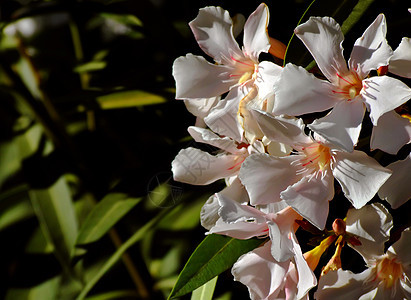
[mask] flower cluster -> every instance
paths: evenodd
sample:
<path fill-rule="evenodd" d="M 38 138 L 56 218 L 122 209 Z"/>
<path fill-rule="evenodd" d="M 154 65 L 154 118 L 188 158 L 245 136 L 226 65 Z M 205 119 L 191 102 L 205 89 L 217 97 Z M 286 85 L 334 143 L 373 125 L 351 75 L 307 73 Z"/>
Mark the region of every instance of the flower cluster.
<path fill-rule="evenodd" d="M 206 185 L 223 178 L 228 185 L 221 191 L 210 197 L 201 210 L 201 223 L 211 233 L 227 235 L 238 239 L 263 238 L 268 239 L 262 246 L 240 257 L 231 270 L 235 280 L 247 285 L 251 299 L 307 299 L 309 290 L 317 285 L 317 278 L 313 273 L 323 252 L 332 244 L 336 244 L 336 252 L 322 271 L 315 297 L 319 299 L 357 299 L 365 295 L 366 299 L 411 299 L 410 273 L 411 269 L 410 229 L 403 230 L 401 238 L 384 253 L 384 245 L 388 240 L 393 218 L 381 203 L 368 204 L 377 195 L 396 209 L 411 197 L 410 179 L 411 155 L 384 167 L 376 160 L 357 148 L 364 118 L 371 120 L 372 128 L 369 148 L 395 154 L 406 144 L 411 142 L 411 118 L 400 110 L 411 97 L 411 89 L 399 77 L 411 78 L 411 40 L 405 37 L 396 50 L 392 50 L 385 39 L 387 28 L 384 15 L 380 14 L 355 43 L 347 64 L 343 54 L 342 43 L 344 39 L 340 26 L 331 17 L 312 17 L 295 29 L 295 34 L 305 45 L 314 58 L 320 72 L 313 74 L 301 67 L 290 63 L 283 67 L 269 61 L 258 61 L 262 52 L 271 53 L 283 60 L 285 46 L 268 35 L 269 10 L 265 4 L 260 4 L 244 23 L 233 21 L 228 12 L 219 7 L 204 7 L 189 25 L 200 47 L 213 61 L 191 54 L 175 59 L 172 72 L 176 82 L 176 98 L 184 101 L 188 110 L 197 117 L 196 126 L 189 127 L 188 131 L 195 141 L 218 148 L 213 154 L 191 147 L 180 151 L 172 163 L 174 180 L 197 185 Z M 335 183 L 352 206 L 344 220 L 334 220 L 333 230 L 325 230 L 329 212 L 329 203 L 335 196 Z M 359 274 L 341 269 L 340 253 L 343 245 L 348 245 L 361 254 L 369 269 Z M 318 233 L 320 245 L 303 254 L 296 233 L 298 228 Z M 243 47 L 238 46 L 236 38 L 243 28 Z M 316 112 L 320 117 L 312 121 L 303 116 Z"/>

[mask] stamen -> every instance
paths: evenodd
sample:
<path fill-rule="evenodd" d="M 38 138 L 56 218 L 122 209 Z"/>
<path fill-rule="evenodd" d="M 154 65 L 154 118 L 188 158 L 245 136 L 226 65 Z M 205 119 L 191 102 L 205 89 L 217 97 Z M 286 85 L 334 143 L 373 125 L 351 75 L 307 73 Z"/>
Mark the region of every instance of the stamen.
<path fill-rule="evenodd" d="M 253 67 L 254 69 L 254 65 L 249 64 L 242 61 L 236 59 L 232 56 L 231 55 L 231 59 L 236 62 L 246 65 L 250 67 Z"/>
<path fill-rule="evenodd" d="M 352 86 L 354 86 L 354 84 L 349 81 L 348 80 L 344 78 L 340 75 L 337 73 L 336 74 L 339 78 L 343 80 Z"/>

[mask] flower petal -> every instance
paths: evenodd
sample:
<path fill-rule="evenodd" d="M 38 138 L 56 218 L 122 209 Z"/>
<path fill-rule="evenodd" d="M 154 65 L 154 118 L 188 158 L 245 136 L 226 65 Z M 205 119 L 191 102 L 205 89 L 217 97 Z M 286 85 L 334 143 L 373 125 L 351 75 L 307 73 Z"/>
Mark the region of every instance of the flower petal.
<path fill-rule="evenodd" d="M 339 99 L 332 93 L 333 87 L 328 81 L 320 80 L 313 75 L 307 72 L 304 68 L 291 64 L 287 64 L 281 73 L 278 81 L 274 84 L 275 94 L 275 99 L 273 113 L 276 115 L 284 114 L 292 116 L 296 116 L 308 113 L 323 111 L 333 107 Z"/>
<path fill-rule="evenodd" d="M 321 18 L 317 17 L 310 17 L 310 19 L 305 23 L 298 26 L 295 30 L 296 35 L 299 37 L 311 53 L 317 63 L 318 66 L 326 78 L 332 82 L 336 82 L 338 80 L 337 73 L 344 74 L 348 72 L 346 62 L 343 56 L 343 52 L 342 43 L 344 38 L 339 25 L 335 20 L 329 17 L 325 17 Z"/>
<path fill-rule="evenodd" d="M 384 243 L 389 240 L 390 231 L 393 226 L 393 220 L 387 209 L 381 203 L 375 203 L 373 204 L 364 206 L 360 209 L 349 209 L 347 213 L 346 224 L 346 231 L 358 237 L 362 245 L 355 246 L 349 245 L 363 256 L 367 261 L 377 256 L 384 254 Z"/>
<path fill-rule="evenodd" d="M 226 223 L 220 218 L 213 227 L 209 230 L 208 234 L 214 234 L 212 233 L 226 235 L 234 238 L 241 239 L 247 239 L 259 236 L 264 236 L 267 232 L 267 224 L 265 223 L 243 222 L 242 221 L 233 223 Z"/>
<path fill-rule="evenodd" d="M 265 214 L 257 209 L 253 207 L 246 205 L 242 205 L 237 202 L 230 199 L 226 197 L 221 194 L 216 194 L 220 205 L 219 214 L 222 219 L 225 223 L 246 222 L 252 220 L 256 223 L 266 223 Z"/>
<path fill-rule="evenodd" d="M 196 142 L 205 143 L 216 147 L 224 150 L 230 153 L 239 155 L 243 154 L 245 150 L 241 151 L 237 147 L 235 141 L 228 137 L 220 137 L 210 130 L 193 126 L 188 127 L 188 131 L 193 138 Z"/>
<path fill-rule="evenodd" d="M 180 151 L 172 162 L 172 169 L 174 180 L 195 185 L 207 185 L 219 179 L 235 175 L 238 171 L 238 163 L 239 157 L 235 155 L 220 155 L 214 156 L 198 149 L 189 147 Z"/>
<path fill-rule="evenodd" d="M 397 209 L 411 198 L 410 172 L 411 168 L 411 153 L 403 160 L 397 161 L 387 166 L 387 170 L 388 169 L 392 170 L 392 176 L 383 184 L 378 193 L 379 197 L 384 200 L 388 201 L 393 209 Z"/>
<path fill-rule="evenodd" d="M 364 87 L 361 91 L 361 95 L 364 97 L 367 107 L 370 112 L 370 119 L 376 127 L 379 117 L 405 103 L 411 98 L 411 89 L 401 81 L 387 76 L 379 76 L 377 77 L 373 77 L 363 80 Z"/>
<path fill-rule="evenodd" d="M 282 67 L 271 62 L 267 61 L 262 61 L 258 66 L 258 73 L 254 82 L 258 89 L 258 97 L 263 100 L 269 97 L 273 92 L 273 88 L 274 84 L 278 79 L 283 69 Z"/>
<path fill-rule="evenodd" d="M 289 205 L 303 217 L 305 218 L 321 230 L 323 230 L 328 216 L 329 208 L 328 202 L 334 197 L 334 178 L 329 170 L 324 177 L 318 176 L 311 178 L 307 176 L 303 178 L 298 182 L 293 185 L 288 187 L 285 191 L 281 192 L 281 198 L 286 201 L 288 205 Z"/>
<path fill-rule="evenodd" d="M 279 263 L 274 260 L 270 253 L 271 242 L 267 242 L 264 246 L 257 248 L 250 252 L 241 256 L 233 266 L 232 271 L 235 280 L 239 281 L 248 287 L 251 299 L 275 299 L 283 286 L 284 278 L 291 262 L 288 262 Z"/>
<path fill-rule="evenodd" d="M 365 111 L 365 107 L 362 101 L 358 97 L 351 101 L 342 101 L 338 102 L 331 112 L 324 117 L 316 120 L 308 126 L 309 128 L 333 144 L 349 152 L 353 151 L 354 145 L 356 145 L 360 134 L 363 119 Z"/>
<path fill-rule="evenodd" d="M 227 95 L 225 99 L 220 100 L 218 104 L 211 110 L 209 114 L 204 120 L 208 127 L 215 132 L 220 135 L 230 137 L 236 141 L 242 141 L 243 130 L 238 122 L 237 116 L 239 103 L 244 96 L 240 88 L 236 87 L 231 90 Z"/>
<path fill-rule="evenodd" d="M 344 193 L 346 198 L 352 203 L 354 207 L 358 209 L 364 206 L 367 202 L 371 200 L 385 181 L 391 176 L 391 171 L 383 167 L 375 160 L 367 155 L 363 152 L 355 150 L 351 153 L 339 151 L 334 155 L 335 159 L 335 164 L 333 167 L 333 172 L 334 176 L 340 184 Z"/>
<path fill-rule="evenodd" d="M 389 111 L 381 116 L 378 121 L 378 125 L 373 127 L 370 144 L 371 149 L 380 149 L 388 153 L 395 155 L 401 148 L 403 146 L 408 143 L 411 143 L 411 124 L 409 120 L 400 116 L 394 111 Z"/>
<path fill-rule="evenodd" d="M 315 299 L 322 300 L 327 300 L 331 299 L 335 300 L 358 299 L 363 295 L 375 289 L 376 285 L 372 280 L 368 280 L 372 275 L 372 269 L 367 269 L 361 273 L 355 274 L 350 271 L 346 271 L 339 269 L 336 271 L 331 271 L 320 277 L 320 278 L 317 290 L 314 295 Z M 372 297 L 365 299 L 373 299 Z"/>
<path fill-rule="evenodd" d="M 401 42 L 399 46 L 398 46 L 390 60 L 389 67 L 389 72 L 407 78 L 411 78 L 411 39 L 404 37 Z"/>
<path fill-rule="evenodd" d="M 250 15 L 245 24 L 244 29 L 244 47 L 246 54 L 256 60 L 261 52 L 268 52 L 270 45 L 269 37 L 267 32 L 267 28 L 269 20 L 269 11 L 267 6 L 262 2 L 255 11 Z"/>
<path fill-rule="evenodd" d="M 202 118 L 202 119 L 206 117 L 212 108 L 217 104 L 220 99 L 220 97 L 211 97 L 213 98 L 193 99 L 188 99 L 184 100 L 184 103 L 188 111 L 195 116 Z"/>
<path fill-rule="evenodd" d="M 384 15 L 380 14 L 373 23 L 369 26 L 361 37 L 355 42 L 349 62 L 350 69 L 355 71 L 359 74 L 361 78 L 365 78 L 371 70 L 375 70 L 382 66 L 388 66 L 389 60 L 393 53 L 385 38 L 387 29 L 386 21 Z"/>
<path fill-rule="evenodd" d="M 236 58 L 243 57 L 243 54 L 233 36 L 233 27 L 232 20 L 228 12 L 220 7 L 215 7 L 210 6 L 200 9 L 196 18 L 188 24 L 191 29 L 201 49 L 211 57 L 219 64 L 225 63 L 228 64 L 233 63 L 229 60 L 231 56 L 236 56 Z"/>
<path fill-rule="evenodd" d="M 301 158 L 299 155 L 283 157 L 273 157 L 266 154 L 252 154 L 244 161 L 240 170 L 239 178 L 248 191 L 250 198 L 250 203 L 253 205 L 268 204 L 272 202 L 276 202 L 281 201 L 280 197 L 280 193 L 290 185 L 298 181 L 302 176 L 295 173 L 300 169 L 290 163 Z"/>
<path fill-rule="evenodd" d="M 173 75 L 176 82 L 176 99 L 191 99 L 216 97 L 228 91 L 230 87 L 234 86 L 238 82 L 229 76 L 232 69 L 230 66 L 219 65 L 211 64 L 202 57 L 191 54 L 187 54 L 176 59 L 173 65 Z"/>
<path fill-rule="evenodd" d="M 411 227 L 407 227 L 401 234 L 401 235 L 400 239 L 391 246 L 388 250 L 390 252 L 395 253 L 398 259 L 398 262 L 405 266 L 409 267 L 409 265 L 411 262 L 411 253 L 410 249 L 411 241 Z"/>

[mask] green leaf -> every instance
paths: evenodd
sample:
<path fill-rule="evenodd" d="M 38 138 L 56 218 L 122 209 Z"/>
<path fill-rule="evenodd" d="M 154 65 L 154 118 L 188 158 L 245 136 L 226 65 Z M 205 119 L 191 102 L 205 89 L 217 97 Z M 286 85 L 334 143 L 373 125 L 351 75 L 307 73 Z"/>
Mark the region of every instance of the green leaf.
<path fill-rule="evenodd" d="M 214 277 L 214 278 L 192 292 L 191 300 L 212 300 L 212 299 L 217 281 L 218 277 L 219 276 Z"/>
<path fill-rule="evenodd" d="M 112 291 L 95 295 L 86 298 L 86 300 L 103 300 L 122 299 L 131 299 L 138 298 L 138 294 L 133 290 L 119 290 L 117 291 Z"/>
<path fill-rule="evenodd" d="M 78 245 L 88 244 L 96 241 L 104 235 L 126 214 L 137 204 L 141 201 L 142 198 L 129 198 L 127 195 L 118 193 L 112 193 L 103 198 L 95 207 L 88 216 L 81 228 L 76 243 Z"/>
<path fill-rule="evenodd" d="M 265 240 L 258 239 L 240 240 L 221 235 L 212 234 L 207 236 L 192 254 L 179 276 L 178 282 L 177 282 L 169 296 L 169 299 L 184 295 L 199 287 L 213 278 L 231 267 L 241 255 L 250 251 L 262 244 Z"/>
<path fill-rule="evenodd" d="M 13 288 L 7 291 L 6 295 L 5 300 L 39 300 L 37 299 L 46 300 L 53 300 L 57 299 L 61 278 L 57 276 L 36 286 L 29 288 Z"/>
<path fill-rule="evenodd" d="M 354 25 L 358 22 L 361 17 L 372 3 L 375 1 L 373 0 L 359 0 L 346 20 L 342 23 L 341 28 L 342 31 L 344 35 L 348 33 Z"/>
<path fill-rule="evenodd" d="M 160 104 L 166 102 L 166 98 L 155 94 L 139 90 L 133 90 L 129 91 L 126 91 L 114 93 L 107 95 L 97 97 L 97 101 L 102 109 L 115 109 L 131 107 L 136 107 L 150 105 Z"/>
<path fill-rule="evenodd" d="M 101 70 L 105 68 L 107 64 L 105 61 L 90 61 L 90 62 L 82 64 L 74 68 L 74 72 L 80 73 L 96 71 Z"/>
<path fill-rule="evenodd" d="M 54 252 L 54 248 L 50 241 L 48 241 L 45 237 L 43 232 L 39 226 L 33 233 L 29 240 L 25 249 L 26 253 L 35 254 L 51 254 Z"/>
<path fill-rule="evenodd" d="M 127 14 L 118 14 L 103 12 L 105 13 L 101 13 L 101 16 L 107 19 L 109 19 L 117 23 L 123 24 L 126 25 L 142 27 L 143 25 L 142 21 L 140 19 L 133 15 Z"/>
<path fill-rule="evenodd" d="M 0 194 L 0 231 L 22 221 L 26 220 L 34 216 L 34 212 L 29 198 L 27 194 L 28 186 L 24 184 L 10 189 Z"/>
<path fill-rule="evenodd" d="M 71 266 L 71 258 L 78 232 L 77 221 L 69 188 L 63 176 L 54 185 L 46 189 L 34 189 L 29 191 L 29 195 L 35 212 L 39 220 L 44 236 L 54 247 L 54 253 L 66 271 L 73 274 Z"/>

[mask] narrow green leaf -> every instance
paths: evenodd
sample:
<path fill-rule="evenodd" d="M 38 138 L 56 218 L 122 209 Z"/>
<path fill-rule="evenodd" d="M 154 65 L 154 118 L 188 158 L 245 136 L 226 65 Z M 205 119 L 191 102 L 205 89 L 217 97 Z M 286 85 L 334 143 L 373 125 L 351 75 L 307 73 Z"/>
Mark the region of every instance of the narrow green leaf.
<path fill-rule="evenodd" d="M 207 236 L 192 254 L 179 276 L 179 278 L 170 295 L 169 294 L 169 299 L 184 295 L 194 290 L 229 268 L 234 264 L 241 255 L 250 251 L 262 244 L 265 240 L 258 239 L 240 240 L 221 235 L 212 234 Z"/>
<path fill-rule="evenodd" d="M 52 254 L 54 250 L 54 248 L 50 241 L 46 239 L 42 230 L 39 226 L 33 233 L 28 242 L 25 249 L 26 253 L 35 254 Z"/>
<path fill-rule="evenodd" d="M 361 17 L 366 11 L 370 5 L 375 1 L 373 0 L 359 0 L 346 20 L 342 23 L 341 28 L 342 31 L 344 35 L 348 33 L 354 25 L 358 22 Z"/>
<path fill-rule="evenodd" d="M 152 228 L 155 225 L 169 212 L 169 209 L 163 209 L 158 215 L 153 218 L 142 227 L 138 230 L 119 248 L 117 250 L 105 263 L 101 268 L 86 284 L 81 292 L 76 299 L 81 300 L 85 298 L 86 296 L 99 280 L 120 260 L 122 255 L 132 246 L 143 238 Z"/>
<path fill-rule="evenodd" d="M 97 97 L 97 100 L 100 105 L 102 109 L 115 109 L 131 107 L 136 107 L 149 105 L 160 104 L 166 102 L 166 98 L 155 94 L 139 90 L 133 90 L 131 91 L 126 91 L 114 93 L 107 95 Z"/>
<path fill-rule="evenodd" d="M 212 299 L 217 281 L 218 277 L 219 276 L 214 277 L 214 278 L 192 292 L 191 300 L 212 300 Z"/>
<path fill-rule="evenodd" d="M 29 195 L 35 212 L 38 218 L 45 237 L 54 247 L 54 253 L 66 271 L 72 274 L 72 269 L 70 264 L 72 253 L 74 249 L 75 241 L 78 233 L 77 222 L 69 188 L 63 176 L 54 185 L 47 189 L 34 189 L 29 191 Z"/>
<path fill-rule="evenodd" d="M 120 290 L 116 291 L 112 291 L 91 296 L 92 297 L 87 297 L 86 300 L 103 300 L 122 299 L 136 299 L 138 298 L 138 294 L 133 290 Z"/>
<path fill-rule="evenodd" d="M 29 288 L 13 288 L 7 291 L 5 298 L 5 300 L 39 300 L 37 299 L 46 300 L 53 300 L 57 299 L 61 278 L 57 276 L 36 286 Z"/>
<path fill-rule="evenodd" d="M 78 245 L 82 245 L 94 242 L 101 238 L 105 234 L 126 214 L 138 203 L 140 202 L 142 198 L 129 198 L 127 195 L 118 193 L 112 193 L 103 198 L 95 207 L 88 216 L 81 228 L 76 243 Z"/>
<path fill-rule="evenodd" d="M 142 27 L 143 25 L 142 21 L 140 19 L 133 15 L 127 14 L 118 14 L 103 12 L 105 13 L 101 13 L 101 16 L 107 19 L 109 19 L 117 23 L 134 26 Z"/>
<path fill-rule="evenodd" d="M 85 63 L 77 66 L 77 67 L 74 68 L 74 72 L 80 73 L 96 71 L 101 70 L 105 68 L 107 64 L 105 61 L 92 61 Z"/>
<path fill-rule="evenodd" d="M 28 186 L 24 184 L 10 189 L 0 194 L 0 231 L 8 227 L 25 220 L 34 216 L 34 212 L 29 198 L 27 194 Z"/>

